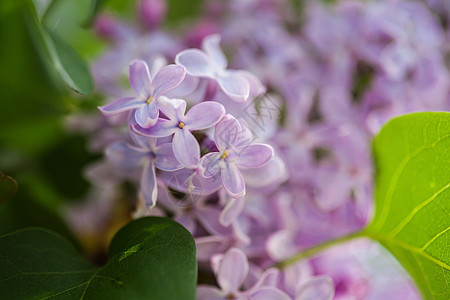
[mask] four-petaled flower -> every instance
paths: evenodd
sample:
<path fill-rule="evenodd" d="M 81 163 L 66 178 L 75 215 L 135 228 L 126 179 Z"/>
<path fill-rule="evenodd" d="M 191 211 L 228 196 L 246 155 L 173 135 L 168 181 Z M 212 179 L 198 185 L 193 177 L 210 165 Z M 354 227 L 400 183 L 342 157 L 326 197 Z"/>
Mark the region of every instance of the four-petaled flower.
<path fill-rule="evenodd" d="M 191 108 L 185 116 L 186 102 L 180 99 L 169 99 L 163 96 L 159 100 L 159 109 L 168 119 L 160 118 L 156 124 L 149 128 L 143 128 L 135 124 L 131 123 L 132 130 L 139 134 L 152 137 L 165 137 L 173 135 L 173 151 L 178 161 L 184 166 L 188 168 L 194 168 L 199 165 L 200 155 L 200 147 L 196 139 L 191 132 L 194 130 L 203 130 L 211 127 L 217 124 L 225 114 L 225 109 L 220 103 L 214 102 L 204 102 L 196 105 Z"/>
<path fill-rule="evenodd" d="M 241 292 L 240 288 L 243 284 L 249 272 L 249 265 L 248 260 L 243 251 L 237 248 L 232 248 L 223 255 L 215 255 L 212 259 L 212 267 L 217 279 L 220 289 L 211 286 L 201 285 L 197 288 L 198 300 L 208 300 L 212 299 L 221 300 L 233 299 L 240 300 L 246 300 L 250 299 L 259 300 L 267 299 L 276 300 L 290 300 L 289 296 L 275 286 L 279 275 L 279 271 L 273 268 L 267 270 L 261 274 L 258 281 L 249 289 Z"/>
<path fill-rule="evenodd" d="M 250 84 L 246 77 L 237 71 L 231 70 L 227 70 L 227 60 L 219 46 L 220 40 L 220 36 L 216 34 L 207 37 L 204 39 L 202 47 L 204 51 L 197 49 L 188 49 L 180 52 L 175 59 L 176 64 L 185 67 L 188 74 L 193 76 L 209 78 L 217 81 L 222 91 L 233 100 L 237 102 L 243 102 L 248 99 L 250 92 Z"/>
<path fill-rule="evenodd" d="M 249 141 L 244 139 L 242 133 L 244 132 L 239 122 L 228 113 L 215 127 L 214 139 L 219 152 L 212 152 L 205 155 L 201 159 L 200 164 L 203 170 L 203 176 L 207 178 L 213 176 L 220 170 L 223 186 L 230 197 L 237 198 L 245 195 L 245 184 L 241 174 L 238 168 L 255 168 L 263 166 L 270 160 L 274 153 L 273 148 L 265 144 L 248 144 Z"/>
<path fill-rule="evenodd" d="M 156 204 L 157 196 L 157 184 L 155 171 L 155 167 L 165 171 L 173 171 L 181 169 L 182 167 L 173 154 L 171 142 L 156 146 L 156 138 L 151 138 L 140 136 L 132 132 L 130 133 L 135 145 L 131 145 L 122 141 L 117 142 L 108 147 L 106 151 L 107 157 L 122 170 L 131 170 L 141 166 L 143 167 L 140 184 L 140 194 L 150 208 Z"/>
<path fill-rule="evenodd" d="M 175 65 L 170 65 L 163 67 L 152 79 L 147 63 L 141 60 L 135 60 L 130 64 L 129 71 L 129 79 L 131 87 L 137 95 L 133 97 L 122 98 L 114 101 L 109 104 L 99 108 L 104 115 L 108 116 L 117 114 L 123 112 L 136 109 L 134 117 L 138 125 L 145 128 L 152 126 L 157 122 L 159 115 L 159 111 L 157 102 L 158 98 L 177 87 L 184 79 L 186 75 L 186 71 L 184 67 Z"/>

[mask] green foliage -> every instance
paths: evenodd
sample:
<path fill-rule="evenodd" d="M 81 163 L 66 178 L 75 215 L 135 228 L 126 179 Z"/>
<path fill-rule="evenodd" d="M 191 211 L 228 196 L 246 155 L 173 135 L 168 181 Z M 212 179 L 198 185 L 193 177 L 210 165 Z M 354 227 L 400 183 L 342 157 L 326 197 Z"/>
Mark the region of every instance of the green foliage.
<path fill-rule="evenodd" d="M 417 113 L 397 118 L 385 125 L 374 141 L 374 150 L 377 168 L 376 185 L 376 212 L 372 223 L 366 230 L 367 235 L 383 244 L 400 262 L 416 281 L 426 299 L 450 299 L 450 254 L 449 250 L 450 232 L 450 113 Z"/>
<path fill-rule="evenodd" d="M 195 299 L 195 293 L 197 272 L 194 240 L 186 229 L 172 220 L 156 217 L 146 217 L 130 223 L 119 231 L 112 241 L 109 250 L 109 261 L 104 267 L 95 268 L 82 258 L 71 244 L 59 236 L 49 231 L 35 228 L 20 231 L 0 237 L 0 289 L 5 299 L 45 299 L 50 298 L 73 299 Z"/>
<path fill-rule="evenodd" d="M 17 182 L 11 177 L 6 175 L 1 172 L 0 173 L 0 205 L 6 202 L 12 198 L 15 194 L 17 191 Z"/>

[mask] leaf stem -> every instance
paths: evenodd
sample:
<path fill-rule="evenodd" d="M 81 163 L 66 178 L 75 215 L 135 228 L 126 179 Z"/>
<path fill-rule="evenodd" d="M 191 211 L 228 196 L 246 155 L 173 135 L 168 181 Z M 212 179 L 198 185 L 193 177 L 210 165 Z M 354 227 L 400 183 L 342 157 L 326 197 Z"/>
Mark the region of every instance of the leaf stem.
<path fill-rule="evenodd" d="M 290 265 L 291 265 L 303 259 L 316 255 L 316 254 L 325 250 L 335 245 L 339 244 L 355 239 L 362 237 L 367 237 L 367 234 L 365 230 L 361 230 L 363 231 L 358 231 L 345 236 L 334 239 L 329 240 L 323 243 L 306 249 L 290 257 L 275 264 L 274 267 L 279 269 L 283 269 Z"/>

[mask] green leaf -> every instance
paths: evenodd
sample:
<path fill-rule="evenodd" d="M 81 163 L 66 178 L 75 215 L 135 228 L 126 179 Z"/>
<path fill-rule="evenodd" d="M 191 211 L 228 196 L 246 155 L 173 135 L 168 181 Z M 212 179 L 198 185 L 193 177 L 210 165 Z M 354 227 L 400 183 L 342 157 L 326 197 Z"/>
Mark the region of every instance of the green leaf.
<path fill-rule="evenodd" d="M 109 250 L 109 262 L 101 268 L 94 268 L 82 258 L 71 244 L 56 234 L 46 230 L 36 228 L 23 230 L 0 237 L 0 289 L 4 299 L 45 299 L 50 298 L 73 299 L 194 299 L 197 275 L 194 240 L 187 230 L 172 220 L 156 217 L 148 217 L 131 222 L 118 232 L 111 243 Z"/>
<path fill-rule="evenodd" d="M 71 88 L 77 92 L 84 95 L 89 95 L 93 89 L 93 80 L 86 64 L 72 47 L 56 34 L 46 29 L 44 33 L 45 42 L 49 51 L 51 60 L 54 67 L 66 84 Z"/>
<path fill-rule="evenodd" d="M 16 194 L 17 190 L 17 182 L 11 177 L 6 175 L 1 172 L 0 173 L 0 205 L 8 201 L 9 200 Z"/>
<path fill-rule="evenodd" d="M 91 0 L 89 4 L 88 14 L 84 23 L 87 26 L 91 26 L 104 1 L 105 0 Z"/>
<path fill-rule="evenodd" d="M 374 141 L 374 150 L 377 169 L 376 184 L 376 211 L 373 221 L 366 231 L 368 236 L 377 240 L 393 254 L 413 277 L 426 299 L 450 299 L 450 181 L 450 113 L 417 113 L 396 118 L 385 125 Z"/>

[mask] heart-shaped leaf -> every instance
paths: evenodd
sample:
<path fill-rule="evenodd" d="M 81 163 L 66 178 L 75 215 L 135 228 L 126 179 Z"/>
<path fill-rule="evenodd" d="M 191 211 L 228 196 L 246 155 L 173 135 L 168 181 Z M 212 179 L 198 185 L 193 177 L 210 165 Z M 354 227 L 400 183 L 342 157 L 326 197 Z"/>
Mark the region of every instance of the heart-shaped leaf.
<path fill-rule="evenodd" d="M 195 299 L 197 272 L 194 240 L 186 229 L 172 220 L 156 217 L 147 217 L 131 222 L 118 232 L 112 241 L 109 250 L 109 262 L 101 268 L 94 268 L 85 260 L 69 242 L 56 234 L 43 229 L 35 228 L 20 231 L 0 237 L 0 288 L 3 299 L 46 299 L 50 298 L 73 299 Z"/>
<path fill-rule="evenodd" d="M 450 171 L 450 113 L 417 113 L 397 118 L 385 125 L 374 141 L 374 150 L 377 169 L 376 186 L 376 211 L 373 222 L 366 231 L 367 235 L 383 244 L 402 264 L 416 281 L 426 299 L 450 299 Z"/>
<path fill-rule="evenodd" d="M 11 177 L 6 175 L 1 172 L 0 173 L 0 205 L 11 199 L 15 194 L 17 191 L 17 182 Z"/>

